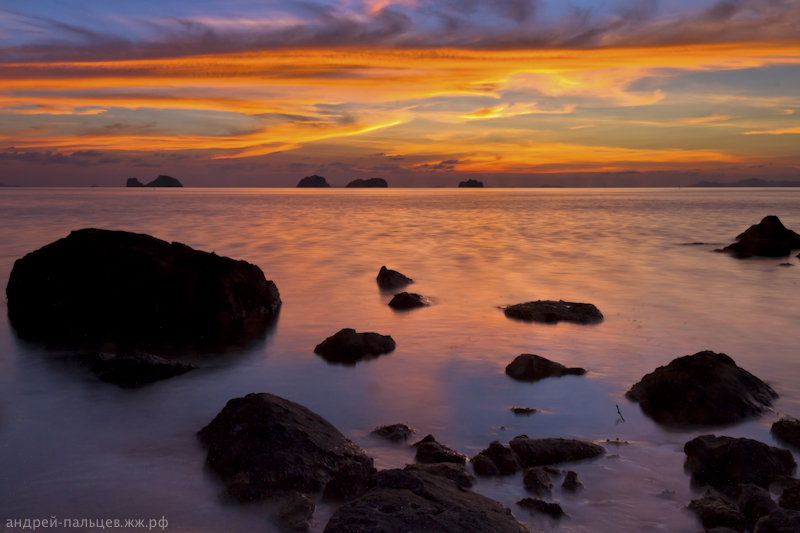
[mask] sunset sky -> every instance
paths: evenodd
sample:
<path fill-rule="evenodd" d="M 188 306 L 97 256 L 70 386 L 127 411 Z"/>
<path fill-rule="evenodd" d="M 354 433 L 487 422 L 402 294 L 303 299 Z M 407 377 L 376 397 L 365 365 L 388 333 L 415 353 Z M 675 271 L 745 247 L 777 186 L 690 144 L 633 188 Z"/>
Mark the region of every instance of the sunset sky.
<path fill-rule="evenodd" d="M 641 1 L 465 0 L 216 0 L 212 1 L 0 0 L 0 184 L 122 186 L 128 176 L 147 183 L 160 174 L 172 175 L 188 186 L 293 186 L 304 176 L 318 173 L 337 186 L 358 178 L 383 177 L 393 186 L 452 186 L 472 176 L 494 186 L 583 185 L 688 185 L 701 180 L 732 181 L 751 177 L 800 180 L 800 0 Z"/>

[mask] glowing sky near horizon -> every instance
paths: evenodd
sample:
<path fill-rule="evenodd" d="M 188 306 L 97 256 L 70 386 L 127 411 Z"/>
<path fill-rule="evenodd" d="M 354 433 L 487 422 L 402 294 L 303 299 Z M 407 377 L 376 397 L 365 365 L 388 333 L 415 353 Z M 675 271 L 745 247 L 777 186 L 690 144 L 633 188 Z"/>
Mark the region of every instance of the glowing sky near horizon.
<path fill-rule="evenodd" d="M 686 172 L 792 176 L 800 169 L 800 0 L 778 0 L 557 2 L 546 0 L 403 0 L 154 2 L 32 0 L 22 3 L 0 2 L 0 182 L 24 182 L 28 176 L 48 176 L 36 184 L 57 184 L 72 168 L 90 176 L 181 169 L 209 175 L 204 184 L 232 185 L 240 174 L 265 185 L 316 172 L 341 177 L 392 176 L 398 180 L 444 173 L 475 174 Z"/>

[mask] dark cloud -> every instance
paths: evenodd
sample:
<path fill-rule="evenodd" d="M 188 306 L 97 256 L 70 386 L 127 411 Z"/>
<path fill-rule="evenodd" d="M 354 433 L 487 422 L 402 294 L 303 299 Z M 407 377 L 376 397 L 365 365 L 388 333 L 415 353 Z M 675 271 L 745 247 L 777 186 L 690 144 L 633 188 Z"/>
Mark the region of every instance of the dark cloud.
<path fill-rule="evenodd" d="M 104 154 L 96 150 L 85 150 L 83 151 L 78 151 L 71 153 L 72 157 L 100 157 Z"/>
<path fill-rule="evenodd" d="M 0 153 L 0 161 L 17 161 L 42 165 L 63 164 L 81 166 L 93 166 L 118 163 L 121 159 L 112 158 L 93 159 L 102 154 L 96 151 L 97 155 L 91 155 L 87 156 L 86 153 L 95 151 L 91 150 L 86 152 L 76 152 L 72 154 L 66 154 L 59 152 L 48 151 L 44 152 L 34 151 L 8 151 Z"/>
<path fill-rule="evenodd" d="M 453 165 L 458 164 L 459 160 L 452 159 L 450 160 L 443 161 L 438 164 L 433 165 L 429 164 L 424 164 L 416 166 L 417 169 L 430 171 L 445 170 L 452 171 L 456 167 Z"/>

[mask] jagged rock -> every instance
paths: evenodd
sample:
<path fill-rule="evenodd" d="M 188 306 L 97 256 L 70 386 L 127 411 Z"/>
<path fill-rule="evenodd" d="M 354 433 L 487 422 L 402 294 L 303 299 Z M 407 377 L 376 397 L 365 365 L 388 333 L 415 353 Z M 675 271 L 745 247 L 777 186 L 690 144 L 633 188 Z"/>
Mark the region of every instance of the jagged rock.
<path fill-rule="evenodd" d="M 515 415 L 523 415 L 528 416 L 537 412 L 537 409 L 533 408 L 523 407 L 512 407 L 511 410 Z"/>
<path fill-rule="evenodd" d="M 392 425 L 386 425 L 375 428 L 371 433 L 395 442 L 406 440 L 416 430 L 404 424 L 394 424 Z"/>
<path fill-rule="evenodd" d="M 315 503 L 305 495 L 295 494 L 282 504 L 278 512 L 279 516 L 285 525 L 290 529 L 296 531 L 306 531 L 309 529 L 311 520 L 315 510 Z"/>
<path fill-rule="evenodd" d="M 266 280 L 260 268 L 252 264 L 193 249 L 181 243 L 171 243 L 143 234 L 95 229 L 82 229 L 26 255 L 15 262 L 6 290 L 9 318 L 21 336 L 97 348 L 106 343 L 139 347 L 151 351 L 153 346 L 166 343 L 174 345 L 236 342 L 264 333 L 277 314 L 281 301 L 274 283 Z"/>
<path fill-rule="evenodd" d="M 572 470 L 568 471 L 562 484 L 562 490 L 571 491 L 576 491 L 581 488 L 583 488 L 583 484 L 578 480 L 577 473 Z"/>
<path fill-rule="evenodd" d="M 412 279 L 396 271 L 388 269 L 384 266 L 382 266 L 377 277 L 377 282 L 380 287 L 384 289 L 388 289 L 400 287 L 413 283 Z"/>
<path fill-rule="evenodd" d="M 745 517 L 737 508 L 720 497 L 714 496 L 707 496 L 700 499 L 691 501 L 687 508 L 695 513 L 705 528 L 728 527 L 739 532 L 744 531 L 744 525 Z"/>
<path fill-rule="evenodd" d="M 301 179 L 296 188 L 328 188 L 332 187 L 329 185 L 324 177 L 317 175 L 308 176 Z"/>
<path fill-rule="evenodd" d="M 739 241 L 726 247 L 721 251 L 729 253 L 738 258 L 745 258 L 753 256 L 776 257 L 782 257 L 790 255 L 791 250 L 800 249 L 800 235 L 784 226 L 777 216 L 766 216 L 759 224 L 752 226 L 735 238 Z"/>
<path fill-rule="evenodd" d="M 777 438 L 795 447 L 800 448 L 800 421 L 788 418 L 784 418 L 772 424 L 771 433 Z"/>
<path fill-rule="evenodd" d="M 757 524 L 754 533 L 797 533 L 800 529 L 800 511 L 788 510 L 778 508 L 770 513 L 769 515 L 760 519 Z"/>
<path fill-rule="evenodd" d="M 134 352 L 129 354 L 119 355 L 100 353 L 92 353 L 77 355 L 77 361 L 86 367 L 102 381 L 127 386 L 136 386 L 170 378 L 187 372 L 199 367 L 140 352 Z"/>
<path fill-rule="evenodd" d="M 424 307 L 428 305 L 426 299 L 422 296 L 415 293 L 402 292 L 395 295 L 388 305 L 393 308 L 402 310 L 420 307 Z"/>
<path fill-rule="evenodd" d="M 521 354 L 514 359 L 505 369 L 506 374 L 515 379 L 523 381 L 537 381 L 549 377 L 561 377 L 565 375 L 582 375 L 586 373 L 586 369 L 575 367 L 569 368 L 559 363 L 551 361 L 543 357 L 532 354 Z"/>
<path fill-rule="evenodd" d="M 385 179 L 379 178 L 370 178 L 365 180 L 361 179 L 357 179 L 348 183 L 346 186 L 348 188 L 385 188 L 389 186 Z"/>
<path fill-rule="evenodd" d="M 473 486 L 475 482 L 475 478 L 463 465 L 454 463 L 436 463 L 428 464 L 414 463 L 405 465 L 404 470 L 409 471 L 416 471 L 425 472 L 434 475 L 444 477 L 453 481 L 460 487 L 469 488 Z"/>
<path fill-rule="evenodd" d="M 375 477 L 375 486 L 357 499 L 340 507 L 331 517 L 323 533 L 352 533 L 357 532 L 398 533 L 527 533 L 527 529 L 514 518 L 510 510 L 497 502 L 462 488 L 452 481 L 443 477 L 412 470 L 408 471 L 395 469 L 380 471 Z"/>
<path fill-rule="evenodd" d="M 551 476 L 542 468 L 536 467 L 526 469 L 523 479 L 523 483 L 526 489 L 527 490 L 541 496 L 551 492 L 553 487 Z"/>
<path fill-rule="evenodd" d="M 565 515 L 564 511 L 558 503 L 549 503 L 537 498 L 524 498 L 516 502 L 521 507 L 539 512 L 547 515 L 554 519 L 558 519 Z"/>
<path fill-rule="evenodd" d="M 126 187 L 145 187 L 145 185 L 140 182 L 139 182 L 137 178 L 128 178 L 126 182 Z"/>
<path fill-rule="evenodd" d="M 643 412 L 658 422 L 667 425 L 702 425 L 734 423 L 761 414 L 778 396 L 771 387 L 739 366 L 726 354 L 704 351 L 693 355 L 681 357 L 645 376 L 626 393 L 626 397 L 640 403 Z"/>
<path fill-rule="evenodd" d="M 530 302 L 512 305 L 505 308 L 504 313 L 508 317 L 526 321 L 553 323 L 561 321 L 567 321 L 582 324 L 588 324 L 600 322 L 604 318 L 602 314 L 593 304 L 558 301 L 545 301 Z"/>
<path fill-rule="evenodd" d="M 502 445 L 499 441 L 492 441 L 489 446 L 478 454 L 471 460 L 477 473 L 481 475 L 512 475 L 522 469 L 520 459 L 510 447 Z M 479 457 L 483 457 L 491 461 L 488 463 Z M 493 464 L 497 470 L 496 474 L 492 468 Z M 475 466 L 476 460 L 480 466 Z M 477 472 L 479 468 L 482 472 Z"/>
<path fill-rule="evenodd" d="M 373 358 L 393 351 L 396 345 L 393 339 L 389 336 L 369 332 L 365 333 L 358 333 L 352 329 L 346 327 L 316 346 L 314 352 L 321 356 L 330 363 L 353 364 L 360 360 Z"/>
<path fill-rule="evenodd" d="M 533 439 L 523 435 L 516 437 L 510 441 L 509 445 L 520 459 L 523 466 L 528 467 L 551 465 L 563 462 L 576 461 L 595 457 L 601 455 L 606 451 L 603 447 L 593 443 L 570 439 L 552 438 Z"/>
<path fill-rule="evenodd" d="M 361 448 L 346 438 L 326 420 L 301 405 L 267 393 L 261 393 L 230 400 L 212 422 L 198 433 L 201 442 L 208 448 L 207 465 L 221 476 L 231 495 L 241 500 L 250 500 L 293 491 L 312 493 L 321 491 L 342 471 L 339 482 L 347 481 L 351 493 L 366 487 L 369 478 L 356 478 L 359 472 L 371 475 L 374 471 L 372 460 Z M 335 495 L 337 486 L 330 489 Z"/>
<path fill-rule="evenodd" d="M 461 181 L 458 186 L 460 188 L 483 188 L 484 186 L 483 182 L 473 179 L 469 179 L 466 181 Z"/>
<path fill-rule="evenodd" d="M 417 449 L 415 457 L 418 462 L 426 464 L 435 463 L 447 463 L 466 464 L 466 456 L 438 442 L 429 434 L 425 439 L 416 445 Z"/>
<path fill-rule="evenodd" d="M 773 510 L 777 508 L 777 504 L 772 499 L 768 490 L 762 488 L 752 484 L 741 484 L 739 487 L 738 507 L 744 516 L 747 529 L 753 530 L 759 519 L 770 514 Z"/>
<path fill-rule="evenodd" d="M 797 466 L 789 450 L 772 447 L 751 439 L 709 435 L 702 435 L 686 443 L 683 450 L 687 456 L 686 466 L 691 473 L 693 483 L 700 485 L 709 485 L 723 492 L 731 492 L 741 483 L 751 483 L 766 489 L 770 482 L 784 476 L 790 476 Z"/>

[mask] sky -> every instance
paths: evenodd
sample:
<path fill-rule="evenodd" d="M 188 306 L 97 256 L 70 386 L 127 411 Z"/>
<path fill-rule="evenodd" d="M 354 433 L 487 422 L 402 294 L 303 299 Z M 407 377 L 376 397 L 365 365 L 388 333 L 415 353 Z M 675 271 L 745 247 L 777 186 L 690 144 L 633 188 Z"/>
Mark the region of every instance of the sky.
<path fill-rule="evenodd" d="M 490 186 L 678 186 L 705 180 L 731 182 L 747 178 L 800 180 L 800 0 L 611 0 L 607 1 L 501 0 L 211 0 L 0 0 L 0 183 L 27 186 L 123 186 L 129 176 L 146 183 L 162 173 L 195 187 L 294 187 L 302 177 L 318 173 L 337 186 L 358 178 L 383 177 L 392 187 L 451 186 L 473 177 Z"/>

